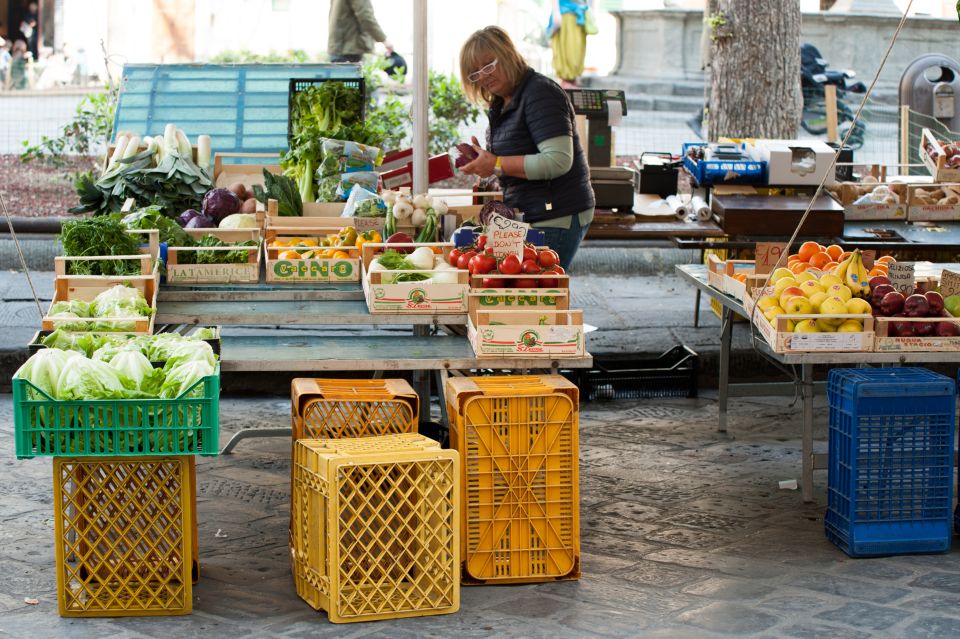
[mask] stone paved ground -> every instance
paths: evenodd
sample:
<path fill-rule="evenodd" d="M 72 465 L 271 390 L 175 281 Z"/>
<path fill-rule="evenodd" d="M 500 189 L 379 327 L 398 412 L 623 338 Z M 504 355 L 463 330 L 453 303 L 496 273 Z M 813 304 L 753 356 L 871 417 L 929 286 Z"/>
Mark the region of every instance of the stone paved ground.
<path fill-rule="evenodd" d="M 786 397 L 736 401 L 732 405 L 730 435 L 715 433 L 716 403 L 711 399 L 664 399 L 585 404 L 581 413 L 582 577 L 581 581 L 506 587 L 463 587 L 461 612 L 441 617 L 335 626 L 296 597 L 286 549 L 288 517 L 289 441 L 279 438 L 244 441 L 233 456 L 201 460 L 198 466 L 201 578 L 194 591 L 194 613 L 183 618 L 63 619 L 56 612 L 50 459 L 13 460 L 11 400 L 4 396 L 0 410 L 0 637 L 291 637 L 653 637 L 850 638 L 881 637 L 940 638 L 960 636 L 960 564 L 958 554 L 851 560 L 823 538 L 826 473 L 816 474 L 817 504 L 803 505 L 798 492 L 778 489 L 779 480 L 799 477 L 799 419 Z M 284 398 L 224 399 L 221 418 L 225 435 L 245 426 L 288 424 L 289 404 Z M 25 605 L 24 598 L 38 598 L 38 605 Z M 825 420 L 822 399 L 816 412 Z"/>

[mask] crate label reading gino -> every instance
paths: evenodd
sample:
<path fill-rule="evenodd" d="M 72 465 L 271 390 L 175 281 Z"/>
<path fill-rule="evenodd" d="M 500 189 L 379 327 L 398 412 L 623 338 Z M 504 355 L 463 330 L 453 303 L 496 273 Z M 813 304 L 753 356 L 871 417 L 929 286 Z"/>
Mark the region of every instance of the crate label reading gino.
<path fill-rule="evenodd" d="M 786 347 L 791 350 L 857 350 L 861 347 L 863 339 L 863 333 L 793 333 Z"/>
<path fill-rule="evenodd" d="M 888 276 L 891 281 L 891 285 L 898 291 L 906 295 L 911 295 L 914 291 L 915 287 L 914 264 L 911 262 L 896 262 L 889 265 Z"/>
<path fill-rule="evenodd" d="M 277 277 L 292 279 L 296 278 L 311 279 L 332 277 L 337 278 L 349 278 L 354 271 L 354 264 L 348 260 L 279 260 L 274 264 L 273 271 Z"/>
<path fill-rule="evenodd" d="M 506 294 L 495 289 L 477 291 L 482 294 L 477 297 L 478 305 L 486 307 L 557 307 L 557 296 L 549 293 L 562 293 L 566 291 L 546 291 L 540 290 L 527 292 L 519 290 L 514 294 Z"/>
<path fill-rule="evenodd" d="M 488 246 L 492 248 L 494 255 L 498 257 L 512 254 L 522 258 L 524 242 L 530 225 L 495 214 L 489 217 L 487 225 Z"/>

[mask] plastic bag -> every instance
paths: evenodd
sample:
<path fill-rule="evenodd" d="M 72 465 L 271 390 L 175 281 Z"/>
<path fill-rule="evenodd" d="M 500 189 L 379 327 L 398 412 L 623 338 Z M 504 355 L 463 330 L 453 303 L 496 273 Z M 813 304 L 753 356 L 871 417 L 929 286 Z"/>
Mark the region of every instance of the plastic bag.
<path fill-rule="evenodd" d="M 340 217 L 386 217 L 386 208 L 384 202 L 376 193 L 372 192 L 361 186 L 356 188 L 352 188 L 345 207 Z"/>
<path fill-rule="evenodd" d="M 337 197 L 343 201 L 347 200 L 354 185 L 358 185 L 365 189 L 374 193 L 378 191 L 379 181 L 379 174 L 373 171 L 357 171 L 359 172 L 343 173 L 337 191 Z"/>
<path fill-rule="evenodd" d="M 321 143 L 322 153 L 322 159 L 316 173 L 321 178 L 346 173 L 362 171 L 372 171 L 382 163 L 383 154 L 380 148 L 349 141 L 324 138 Z"/>

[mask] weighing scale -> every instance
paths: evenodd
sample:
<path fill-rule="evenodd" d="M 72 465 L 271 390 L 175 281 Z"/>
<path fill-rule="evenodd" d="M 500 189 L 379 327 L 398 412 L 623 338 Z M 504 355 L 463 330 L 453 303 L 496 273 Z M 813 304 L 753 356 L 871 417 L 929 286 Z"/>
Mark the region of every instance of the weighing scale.
<path fill-rule="evenodd" d="M 632 211 L 637 181 L 637 172 L 631 168 L 614 166 L 615 161 L 612 128 L 627 112 L 625 93 L 619 90 L 577 89 L 566 89 L 576 115 L 585 115 L 587 122 L 587 131 L 585 148 L 590 169 L 590 179 L 595 195 L 597 208 Z"/>

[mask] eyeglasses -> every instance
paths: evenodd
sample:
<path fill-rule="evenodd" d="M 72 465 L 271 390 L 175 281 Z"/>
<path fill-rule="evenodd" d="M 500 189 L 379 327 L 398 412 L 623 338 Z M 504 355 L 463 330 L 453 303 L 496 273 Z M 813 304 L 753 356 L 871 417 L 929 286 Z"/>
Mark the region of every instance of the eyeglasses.
<path fill-rule="evenodd" d="M 493 73 L 497 66 L 499 60 L 495 59 L 493 61 L 474 72 L 468 75 L 469 81 L 476 83 L 483 77 L 485 77 Z"/>

